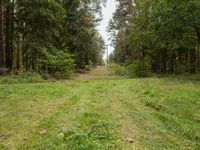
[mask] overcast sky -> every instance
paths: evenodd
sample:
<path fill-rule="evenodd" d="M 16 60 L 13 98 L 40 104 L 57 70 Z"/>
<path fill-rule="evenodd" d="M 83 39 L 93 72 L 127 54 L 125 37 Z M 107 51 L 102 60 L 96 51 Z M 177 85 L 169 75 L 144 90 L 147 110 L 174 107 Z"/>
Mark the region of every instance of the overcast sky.
<path fill-rule="evenodd" d="M 109 38 L 109 34 L 106 32 L 108 24 L 109 24 L 109 20 L 112 18 L 114 11 L 115 13 L 116 8 L 116 4 L 115 0 L 107 0 L 107 3 L 105 8 L 104 6 L 102 11 L 103 15 L 103 19 L 99 27 L 98 28 L 99 31 L 102 36 L 103 37 L 106 44 L 107 45 L 109 45 L 108 49 L 109 51 L 109 55 L 112 51 L 113 53 L 113 47 L 110 46 L 110 41 L 108 40 Z M 104 60 L 106 57 L 106 53 L 104 56 Z"/>

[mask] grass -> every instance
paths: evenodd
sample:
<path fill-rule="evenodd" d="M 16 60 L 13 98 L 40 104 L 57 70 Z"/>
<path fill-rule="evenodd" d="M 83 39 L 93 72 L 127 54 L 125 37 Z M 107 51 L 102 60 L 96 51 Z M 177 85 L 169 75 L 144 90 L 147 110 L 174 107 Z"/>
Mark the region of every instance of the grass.
<path fill-rule="evenodd" d="M 0 76 L 0 84 L 10 84 L 25 83 L 34 83 L 39 82 L 37 83 L 45 82 L 45 81 L 40 74 L 32 72 L 25 72 L 27 73 L 21 72 L 23 73 L 19 73 L 18 75 L 13 74 L 13 75 L 4 76 Z"/>
<path fill-rule="evenodd" d="M 189 77 L 181 76 L 168 76 L 170 77 L 158 78 L 129 79 L 123 78 L 100 78 L 80 80 L 79 79 L 66 81 L 37 83 L 7 84 L 0 83 L 0 149 L 49 149 L 89 150 L 122 149 L 133 150 L 131 149 L 163 150 L 167 149 L 172 150 L 196 150 L 200 149 L 200 81 L 198 76 Z"/>

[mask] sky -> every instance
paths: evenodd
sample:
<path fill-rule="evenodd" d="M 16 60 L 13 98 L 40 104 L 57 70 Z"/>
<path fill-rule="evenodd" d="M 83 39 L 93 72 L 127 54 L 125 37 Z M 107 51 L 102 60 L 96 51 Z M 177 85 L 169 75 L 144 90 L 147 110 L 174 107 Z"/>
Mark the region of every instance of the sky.
<path fill-rule="evenodd" d="M 107 3 L 105 8 L 104 6 L 102 10 L 103 18 L 103 19 L 101 23 L 98 27 L 99 32 L 103 38 L 105 42 L 106 45 L 110 45 L 108 47 L 108 52 L 109 54 L 113 52 L 114 49 L 111 45 L 110 47 L 111 42 L 109 40 L 109 35 L 106 30 L 107 30 L 107 27 L 111 18 L 113 17 L 113 13 L 115 12 L 116 8 L 116 4 L 115 0 L 107 0 Z M 104 54 L 104 59 L 106 59 L 107 55 L 107 53 Z"/>

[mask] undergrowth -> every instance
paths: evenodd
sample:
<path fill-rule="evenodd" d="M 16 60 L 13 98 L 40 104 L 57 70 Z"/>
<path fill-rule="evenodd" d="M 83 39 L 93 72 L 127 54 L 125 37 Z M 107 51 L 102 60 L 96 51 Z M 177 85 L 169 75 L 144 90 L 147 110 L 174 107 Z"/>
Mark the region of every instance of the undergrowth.
<path fill-rule="evenodd" d="M 41 75 L 37 73 L 31 72 L 25 72 L 27 73 L 23 73 L 18 75 L 13 75 L 15 74 L 11 75 L 5 76 L 0 77 L 0 84 L 10 84 L 25 83 L 32 83 L 45 82 L 45 81 Z"/>

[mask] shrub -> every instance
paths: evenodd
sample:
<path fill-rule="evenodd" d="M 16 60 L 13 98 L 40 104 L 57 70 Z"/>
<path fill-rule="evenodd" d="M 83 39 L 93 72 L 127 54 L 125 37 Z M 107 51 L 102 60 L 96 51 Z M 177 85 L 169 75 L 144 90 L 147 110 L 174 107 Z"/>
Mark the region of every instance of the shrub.
<path fill-rule="evenodd" d="M 127 75 L 127 71 L 126 67 L 118 64 L 114 64 L 110 66 L 109 67 L 108 69 L 111 75 L 117 75 L 122 76 Z"/>
<path fill-rule="evenodd" d="M 176 65 L 175 72 L 175 74 L 182 74 L 186 72 L 188 69 L 189 71 L 191 67 L 188 65 L 183 64 L 179 63 Z"/>
<path fill-rule="evenodd" d="M 95 66 L 91 64 L 90 65 L 86 65 L 84 69 L 85 71 L 86 72 L 91 71 Z"/>
<path fill-rule="evenodd" d="M 0 68 L 0 75 L 6 75 L 8 72 L 7 68 Z"/>
<path fill-rule="evenodd" d="M 43 59 L 41 61 L 42 65 L 45 66 L 46 70 L 43 70 L 43 73 L 40 74 L 50 74 L 51 76 L 52 77 L 58 79 L 65 79 L 70 77 L 72 72 L 73 72 L 74 66 L 74 60 L 73 60 L 71 55 L 69 54 L 67 50 L 63 51 L 64 50 L 53 49 L 52 52 L 49 52 L 47 48 L 42 48 L 42 55 Z"/>
<path fill-rule="evenodd" d="M 146 59 L 142 60 L 137 60 L 135 61 L 131 64 L 127 66 L 128 73 L 130 77 L 146 77 L 150 75 L 151 71 L 151 66 L 148 60 Z"/>
<path fill-rule="evenodd" d="M 96 67 L 95 66 L 91 60 L 89 60 L 89 65 L 86 66 L 86 69 L 87 67 L 89 72 L 92 68 Z"/>
<path fill-rule="evenodd" d="M 58 79 L 66 79 L 70 77 L 73 71 L 74 67 L 74 63 L 73 59 L 72 59 L 70 54 L 62 52 L 58 52 L 56 56 L 55 55 L 53 56 L 54 55 L 49 56 L 48 65 L 49 71 L 49 75 L 50 73 L 52 77 Z"/>
<path fill-rule="evenodd" d="M 109 70 L 111 75 L 116 75 L 123 76 L 127 75 L 131 77 L 146 77 L 150 75 L 151 73 L 151 66 L 149 61 L 147 60 L 149 59 L 146 59 L 142 60 L 137 60 L 126 66 L 124 65 L 114 64 L 111 66 L 109 66 Z"/>

